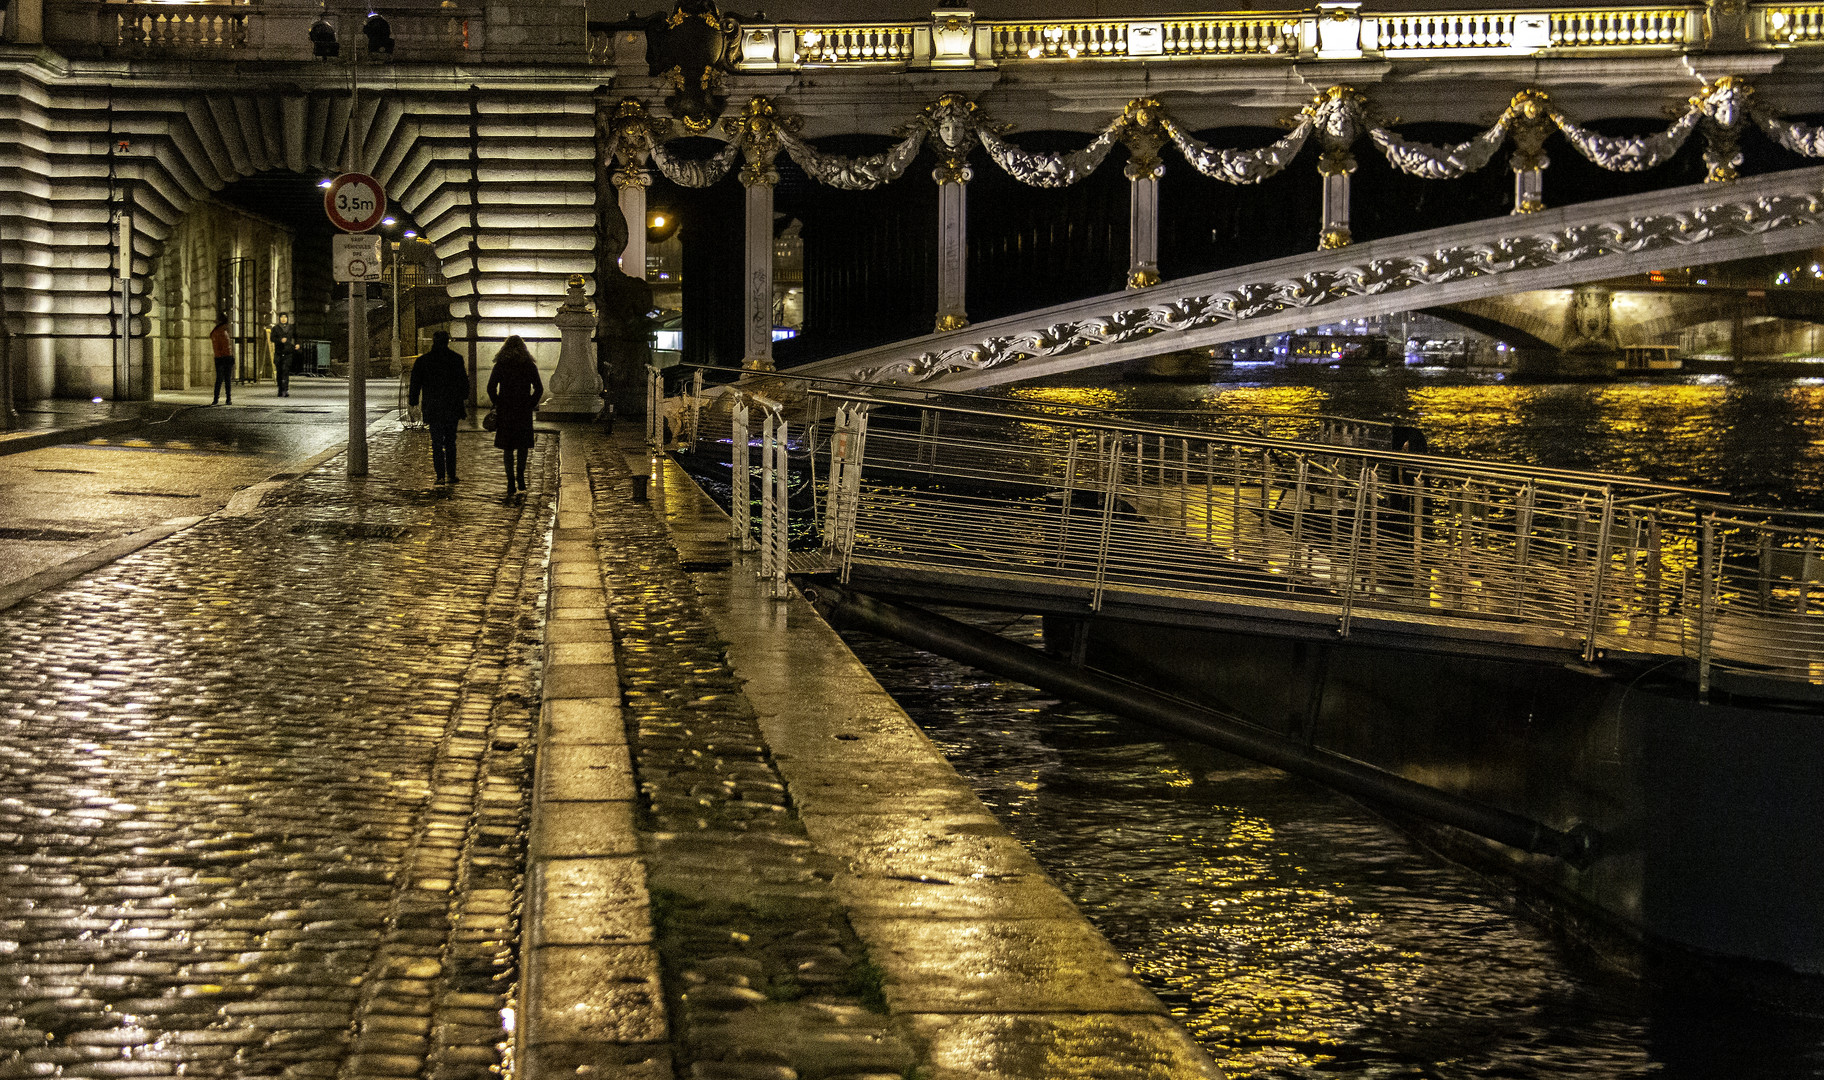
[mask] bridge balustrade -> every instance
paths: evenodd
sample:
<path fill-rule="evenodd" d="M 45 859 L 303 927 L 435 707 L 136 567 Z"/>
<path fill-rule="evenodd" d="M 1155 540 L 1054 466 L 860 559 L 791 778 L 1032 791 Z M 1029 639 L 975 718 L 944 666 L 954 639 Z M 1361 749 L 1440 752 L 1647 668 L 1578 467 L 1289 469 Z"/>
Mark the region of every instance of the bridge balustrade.
<path fill-rule="evenodd" d="M 1600 50 L 1680 49 L 1703 40 L 1707 31 L 1702 6 L 1650 8 L 1571 7 L 1539 9 L 1390 12 L 1346 16 L 1347 30 L 1338 38 L 1337 14 L 1314 11 L 1277 13 L 1229 12 L 1050 21 L 981 21 L 949 15 L 926 22 L 744 24 L 731 60 L 739 70 L 770 70 L 802 66 L 983 66 L 1028 62 L 1197 60 L 1226 57 L 1339 58 L 1344 54 L 1413 57 L 1481 52 L 1502 54 Z M 307 59 L 312 51 L 304 33 L 311 15 L 228 3 L 167 4 L 137 0 L 46 0 L 46 40 L 54 44 L 188 56 L 251 50 L 263 58 Z M 400 58 L 436 59 L 483 46 L 484 9 L 446 4 L 434 11 L 387 11 Z M 1824 6 L 1791 3 L 1751 5 L 1747 22 L 1750 45 L 1774 47 L 1808 44 L 1824 39 Z M 641 59 L 643 36 L 636 33 L 623 55 L 616 33 L 600 23 L 569 60 L 579 63 L 628 63 Z M 346 43 L 358 28 L 362 12 L 339 10 Z"/>

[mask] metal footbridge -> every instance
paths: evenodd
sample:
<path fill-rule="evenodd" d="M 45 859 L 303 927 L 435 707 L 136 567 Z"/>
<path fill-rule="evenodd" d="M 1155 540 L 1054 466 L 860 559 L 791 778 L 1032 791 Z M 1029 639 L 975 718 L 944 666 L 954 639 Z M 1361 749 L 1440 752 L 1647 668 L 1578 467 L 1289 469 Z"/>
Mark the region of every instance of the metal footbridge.
<path fill-rule="evenodd" d="M 1658 663 L 1684 669 L 1700 688 L 1807 698 L 1824 686 L 1824 518 L 1726 505 L 1725 494 L 1622 477 L 1434 457 L 1393 450 L 1396 429 L 1363 421 L 1304 416 L 1210 417 L 1196 426 L 1007 398 L 856 386 L 803 393 L 808 380 L 774 376 L 663 399 L 655 378 L 654 442 L 669 440 L 730 481 L 736 539 L 759 552 L 760 572 L 783 590 L 789 574 L 829 574 L 870 593 L 1027 612 L 1230 629 L 1502 658 L 1587 665 Z"/>

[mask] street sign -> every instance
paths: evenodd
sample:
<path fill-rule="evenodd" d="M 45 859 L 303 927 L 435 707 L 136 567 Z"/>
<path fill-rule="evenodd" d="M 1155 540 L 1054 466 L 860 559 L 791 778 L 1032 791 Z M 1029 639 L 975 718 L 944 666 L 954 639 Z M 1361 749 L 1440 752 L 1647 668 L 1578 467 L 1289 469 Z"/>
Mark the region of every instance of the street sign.
<path fill-rule="evenodd" d="M 374 234 L 346 234 L 333 237 L 332 261 L 335 282 L 368 282 L 381 280 L 382 237 Z"/>
<path fill-rule="evenodd" d="M 384 217 L 387 209 L 387 198 L 381 184 L 369 175 L 358 173 L 345 173 L 335 178 L 326 190 L 324 198 L 325 209 L 330 221 L 338 228 L 351 233 L 363 233 L 378 225 Z"/>

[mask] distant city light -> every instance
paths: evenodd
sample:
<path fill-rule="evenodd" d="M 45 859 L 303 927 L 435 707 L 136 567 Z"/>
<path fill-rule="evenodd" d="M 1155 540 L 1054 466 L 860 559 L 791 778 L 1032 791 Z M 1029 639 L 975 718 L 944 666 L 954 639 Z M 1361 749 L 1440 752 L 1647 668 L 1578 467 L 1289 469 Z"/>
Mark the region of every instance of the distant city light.
<path fill-rule="evenodd" d="M 651 227 L 656 228 L 663 228 L 666 224 L 666 217 L 662 214 L 654 215 L 651 223 Z"/>
<path fill-rule="evenodd" d="M 390 216 L 383 218 L 381 224 L 387 226 L 391 226 L 397 224 L 397 219 L 393 217 Z"/>
<path fill-rule="evenodd" d="M 403 234 L 405 238 L 411 239 L 418 236 L 417 232 L 413 230 L 406 230 Z"/>
<path fill-rule="evenodd" d="M 324 189 L 329 189 L 333 184 L 333 179 L 329 178 L 326 178 L 318 182 L 317 187 Z"/>
<path fill-rule="evenodd" d="M 103 397 L 99 396 L 96 396 L 91 399 L 92 403 L 96 403 L 98 404 L 104 401 Z"/>

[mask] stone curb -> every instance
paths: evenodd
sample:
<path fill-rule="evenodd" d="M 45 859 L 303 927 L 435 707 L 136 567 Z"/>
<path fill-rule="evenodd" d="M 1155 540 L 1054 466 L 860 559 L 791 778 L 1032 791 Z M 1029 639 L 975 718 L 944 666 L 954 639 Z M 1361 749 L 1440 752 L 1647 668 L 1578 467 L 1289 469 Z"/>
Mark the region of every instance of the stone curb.
<path fill-rule="evenodd" d="M 634 824 L 636 789 L 622 716 L 607 598 L 594 539 L 592 501 L 579 430 L 567 425 L 560 430 L 560 478 L 551 554 L 543 690 L 534 778 L 521 952 L 522 985 L 516 1041 L 517 1074 L 524 1080 L 581 1076 L 670 1077 L 668 1032 L 644 868 Z"/>
<path fill-rule="evenodd" d="M 0 433 L 0 455 L 16 454 L 54 446 L 123 434 L 151 422 L 148 417 L 109 420 L 71 427 L 44 430 Z"/>

